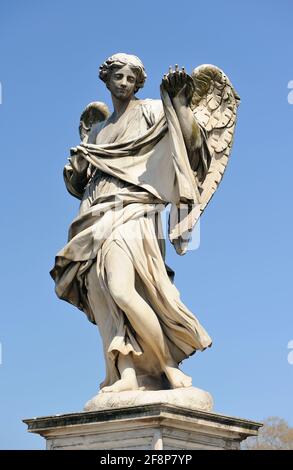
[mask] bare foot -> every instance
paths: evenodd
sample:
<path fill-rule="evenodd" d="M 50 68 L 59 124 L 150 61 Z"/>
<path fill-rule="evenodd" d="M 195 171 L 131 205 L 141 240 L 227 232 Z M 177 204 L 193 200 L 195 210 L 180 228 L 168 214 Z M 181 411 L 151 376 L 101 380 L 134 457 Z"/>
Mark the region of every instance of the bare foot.
<path fill-rule="evenodd" d="M 172 387 L 172 388 L 176 388 L 191 387 L 192 385 L 192 378 L 183 373 L 179 368 L 172 366 L 166 366 L 165 371 L 165 372 L 170 383 Z"/>
<path fill-rule="evenodd" d="M 113 385 L 105 387 L 101 390 L 102 393 L 111 392 L 120 392 L 124 391 L 137 390 L 139 389 L 137 381 L 135 376 L 133 377 L 121 378 L 120 380 L 116 381 Z"/>

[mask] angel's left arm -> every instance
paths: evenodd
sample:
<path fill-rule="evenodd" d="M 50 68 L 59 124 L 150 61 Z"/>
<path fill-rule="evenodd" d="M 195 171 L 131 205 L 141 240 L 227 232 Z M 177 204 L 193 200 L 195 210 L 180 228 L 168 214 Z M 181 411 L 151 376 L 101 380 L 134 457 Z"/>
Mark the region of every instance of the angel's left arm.
<path fill-rule="evenodd" d="M 199 125 L 190 107 L 190 103 L 194 85 L 191 77 L 187 75 L 183 67 L 180 71 L 178 65 L 175 66 L 175 70 L 174 72 L 170 66 L 169 73 L 165 75 L 162 81 L 162 85 L 169 94 L 178 119 L 183 136 L 189 159 L 192 170 L 197 173 L 200 180 L 205 178 L 209 164 L 209 157 L 206 151 L 205 138 L 203 131 Z"/>
<path fill-rule="evenodd" d="M 184 140 L 188 153 L 193 154 L 201 147 L 203 142 L 201 129 L 200 128 L 191 109 L 188 104 L 183 102 L 179 97 L 173 97 L 173 105 L 175 109 L 180 125 Z M 193 162 L 194 165 L 197 166 L 199 162 Z"/>
<path fill-rule="evenodd" d="M 199 182 L 202 183 L 207 175 L 211 160 L 210 152 L 207 145 L 205 132 L 198 123 L 194 114 L 188 104 L 181 101 L 180 98 L 174 97 L 173 100 L 173 105 L 177 115 L 183 136 L 191 168 L 196 175 Z"/>

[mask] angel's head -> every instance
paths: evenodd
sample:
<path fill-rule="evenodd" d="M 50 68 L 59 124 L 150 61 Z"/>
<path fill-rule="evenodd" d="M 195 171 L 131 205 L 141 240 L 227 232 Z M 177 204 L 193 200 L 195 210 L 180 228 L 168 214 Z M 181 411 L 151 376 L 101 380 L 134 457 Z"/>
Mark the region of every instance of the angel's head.
<path fill-rule="evenodd" d="M 106 60 L 99 68 L 99 78 L 104 81 L 111 92 L 119 99 L 127 99 L 131 94 L 135 94 L 139 89 L 143 87 L 147 76 L 143 64 L 137 56 L 121 53 L 117 53 Z"/>

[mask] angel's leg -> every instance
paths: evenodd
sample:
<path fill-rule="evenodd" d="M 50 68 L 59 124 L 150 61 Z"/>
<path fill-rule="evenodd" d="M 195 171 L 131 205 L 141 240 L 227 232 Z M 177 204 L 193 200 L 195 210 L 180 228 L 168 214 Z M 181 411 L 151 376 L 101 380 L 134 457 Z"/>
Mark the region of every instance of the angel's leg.
<path fill-rule="evenodd" d="M 101 392 L 118 392 L 132 390 L 136 390 L 139 388 L 131 354 L 123 355 L 120 352 L 118 359 L 118 367 L 121 377 L 122 378 L 113 384 L 114 385 L 103 387 Z"/>
<path fill-rule="evenodd" d="M 131 261 L 127 255 L 117 244 L 113 243 L 109 251 L 106 256 L 105 263 L 109 290 L 114 300 L 120 308 L 124 311 L 137 335 L 152 349 L 155 354 L 162 369 L 166 374 L 171 384 L 174 388 L 191 386 L 191 379 L 180 371 L 177 365 L 173 360 L 166 342 L 164 336 L 161 326 L 156 314 L 143 298 L 139 294 L 135 288 L 135 270 Z M 123 372 L 126 371 L 124 376 L 129 376 L 131 366 L 123 368 L 123 360 L 120 353 L 119 360 L 122 366 L 121 381 L 123 380 Z M 128 386 L 125 382 L 118 384 L 120 386 Z M 106 391 L 112 391 L 109 387 Z M 133 383 L 130 389 L 133 389 Z"/>

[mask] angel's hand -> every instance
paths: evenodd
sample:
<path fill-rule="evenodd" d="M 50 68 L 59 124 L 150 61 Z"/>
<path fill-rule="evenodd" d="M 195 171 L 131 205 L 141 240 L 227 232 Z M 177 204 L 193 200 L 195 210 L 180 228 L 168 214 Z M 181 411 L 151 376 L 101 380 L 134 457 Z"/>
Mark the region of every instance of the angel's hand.
<path fill-rule="evenodd" d="M 169 68 L 169 73 L 164 75 L 162 82 L 162 86 L 168 93 L 172 100 L 174 104 L 185 106 L 189 106 L 194 89 L 194 85 L 192 77 L 186 73 L 184 67 L 180 70 L 178 64 L 175 65 L 175 70 L 173 71 L 171 65 Z"/>
<path fill-rule="evenodd" d="M 70 154 L 73 155 L 80 153 L 78 154 L 81 154 L 88 155 L 88 151 L 85 147 L 84 145 L 77 145 L 76 147 L 72 147 L 70 150 Z"/>
<path fill-rule="evenodd" d="M 72 167 L 76 173 L 81 174 L 85 172 L 87 170 L 88 164 L 87 160 L 82 156 L 88 153 L 83 147 L 79 146 L 70 149 L 70 153 L 71 155 L 69 159 L 70 162 Z"/>

